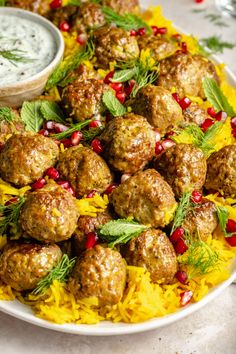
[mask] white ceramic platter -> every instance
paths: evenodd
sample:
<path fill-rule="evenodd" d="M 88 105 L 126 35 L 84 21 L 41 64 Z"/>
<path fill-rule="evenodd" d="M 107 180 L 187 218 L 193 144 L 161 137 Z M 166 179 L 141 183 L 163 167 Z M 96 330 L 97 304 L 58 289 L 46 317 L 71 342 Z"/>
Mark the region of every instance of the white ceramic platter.
<path fill-rule="evenodd" d="M 69 324 L 59 325 L 37 318 L 29 307 L 21 303 L 17 300 L 11 301 L 0 301 L 0 311 L 4 312 L 10 315 L 35 325 L 57 331 L 81 335 L 102 336 L 106 336 L 137 333 L 150 330 L 166 326 L 187 316 L 190 315 L 212 301 L 219 295 L 234 281 L 236 281 L 236 260 L 231 268 L 231 275 L 228 280 L 227 280 L 211 290 L 209 294 L 204 297 L 201 301 L 189 305 L 170 315 L 163 317 L 157 318 L 144 322 L 136 324 L 114 323 L 104 321 L 95 325 Z M 227 67 L 225 70 L 227 77 L 229 83 L 236 87 L 236 77 Z M 221 62 L 217 57 L 213 56 L 212 59 L 217 63 Z M 179 32 L 185 32 L 181 29 L 176 27 Z"/>

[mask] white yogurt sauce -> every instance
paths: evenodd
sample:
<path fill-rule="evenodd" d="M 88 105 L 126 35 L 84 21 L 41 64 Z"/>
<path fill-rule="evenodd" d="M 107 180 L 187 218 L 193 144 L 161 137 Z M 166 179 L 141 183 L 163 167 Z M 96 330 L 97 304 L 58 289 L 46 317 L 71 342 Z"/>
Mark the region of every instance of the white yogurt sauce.
<path fill-rule="evenodd" d="M 43 26 L 28 19 L 20 18 L 13 15 L 0 15 L 0 87 L 9 86 L 12 84 L 23 81 L 42 71 L 43 69 L 47 67 L 54 58 L 57 50 L 52 34 Z M 10 51 L 14 50 L 17 55 L 26 58 L 26 62 L 16 61 L 10 61 L 7 59 L 2 57 L 1 51 Z"/>

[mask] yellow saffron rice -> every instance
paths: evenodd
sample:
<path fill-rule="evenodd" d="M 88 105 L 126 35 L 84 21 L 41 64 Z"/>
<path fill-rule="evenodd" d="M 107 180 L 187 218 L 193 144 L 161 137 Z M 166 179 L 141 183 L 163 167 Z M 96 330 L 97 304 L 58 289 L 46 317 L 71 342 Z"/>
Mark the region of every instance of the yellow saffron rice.
<path fill-rule="evenodd" d="M 0 283 L 0 300 L 12 300 L 16 298 L 26 304 L 31 306 L 36 316 L 46 320 L 60 324 L 67 323 L 74 323 L 95 324 L 102 320 L 117 322 L 135 323 L 162 316 L 175 312 L 180 308 L 180 294 L 187 289 L 193 291 L 193 301 L 199 301 L 213 288 L 228 278 L 230 274 L 230 265 L 236 254 L 236 249 L 228 245 L 221 231 L 218 227 L 213 235 L 209 235 L 207 243 L 219 254 L 219 260 L 215 269 L 207 274 L 195 276 L 189 280 L 188 284 L 184 285 L 176 281 L 174 284 L 168 285 L 155 284 L 151 282 L 149 273 L 142 268 L 130 266 L 127 267 L 127 286 L 122 301 L 113 306 L 100 308 L 97 298 L 91 298 L 80 300 L 76 300 L 73 294 L 68 291 L 66 284 L 54 281 L 45 294 L 36 296 L 31 294 L 26 298 L 15 292 L 8 286 Z M 96 216 L 96 213 L 105 210 L 108 204 L 108 198 L 96 195 L 92 198 L 83 198 L 77 202 L 80 215 Z M 160 6 L 150 8 L 141 15 L 149 25 L 156 25 L 160 27 L 167 27 L 170 35 L 177 32 L 170 21 L 164 17 Z M 223 71 L 223 65 L 218 65 L 217 70 L 222 81 L 221 88 L 236 111 L 236 90 L 226 82 Z M 224 146 L 235 142 L 230 131 L 230 123 L 228 119 L 223 129 L 217 137 L 217 150 Z M 236 201 L 229 198 L 224 199 L 215 195 L 209 195 L 207 198 L 213 201 L 218 205 L 224 205 L 229 211 L 230 218 L 236 219 L 236 209 L 233 205 Z M 5 202 L 6 194 L 17 195 L 23 195 L 27 189 L 17 190 L 0 180 L 0 199 Z M 66 57 L 71 55 L 75 49 L 75 34 L 71 35 L 64 34 L 66 49 Z M 198 49 L 197 39 L 184 35 L 184 40 L 192 54 L 197 53 Z M 196 97 L 190 98 L 206 108 L 210 105 Z M 6 243 L 6 238 L 2 237 L 0 248 Z M 58 92 L 54 90 L 52 94 L 59 100 Z M 184 142 L 188 142 L 186 137 L 182 137 Z M 100 72 L 103 77 L 105 72 Z"/>

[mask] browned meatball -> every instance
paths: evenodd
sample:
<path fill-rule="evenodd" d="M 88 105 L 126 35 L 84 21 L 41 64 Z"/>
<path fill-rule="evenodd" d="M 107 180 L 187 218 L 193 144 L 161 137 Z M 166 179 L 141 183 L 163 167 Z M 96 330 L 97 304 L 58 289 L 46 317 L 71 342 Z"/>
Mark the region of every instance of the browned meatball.
<path fill-rule="evenodd" d="M 108 186 L 112 181 L 112 176 L 110 171 L 106 163 L 102 158 L 89 148 L 85 147 L 78 146 L 67 149 L 64 153 L 60 155 L 59 162 L 57 167 L 62 177 L 63 178 L 70 182 L 72 186 L 76 192 L 77 197 L 82 197 L 87 194 L 92 190 L 95 190 L 101 193 L 105 191 Z"/>
<path fill-rule="evenodd" d="M 140 50 L 144 49 L 148 49 L 147 48 L 151 50 L 152 57 L 157 61 L 159 61 L 173 54 L 174 53 L 176 49 L 176 45 L 172 42 L 162 36 L 147 35 L 143 35 L 138 37 L 138 43 Z"/>
<path fill-rule="evenodd" d="M 35 288 L 40 280 L 44 278 L 60 260 L 62 256 L 60 248 L 56 245 L 23 244 L 22 244 L 8 244 L 4 249 L 0 257 L 0 276 L 1 280 L 14 289 L 18 291 L 22 291 L 31 290 Z"/>
<path fill-rule="evenodd" d="M 28 194 L 26 201 L 22 207 L 19 222 L 22 228 L 27 234 L 33 238 L 46 243 L 51 243 L 63 241 L 69 239 L 72 235 L 76 228 L 79 215 L 78 214 L 76 204 L 76 199 L 66 190 L 55 184 L 48 184 L 43 188 Z"/>
<path fill-rule="evenodd" d="M 163 227 L 169 224 L 172 219 L 177 206 L 172 189 L 163 179 L 158 172 L 153 169 L 149 169 L 144 171 L 140 171 L 131 177 L 113 191 L 111 195 L 110 200 L 116 212 L 120 217 L 125 218 L 132 217 L 142 224 L 150 225 L 154 227 Z"/>
<path fill-rule="evenodd" d="M 48 14 L 50 9 L 49 3 L 50 5 L 50 1 L 46 0 L 30 0 L 32 1 L 26 0 L 7 0 L 7 5 L 10 6 L 14 7 L 18 7 L 22 9 L 38 13 L 43 16 L 49 15 Z"/>
<path fill-rule="evenodd" d="M 124 0 L 102 0 L 102 5 L 105 6 L 109 7 L 119 14 L 132 13 L 138 13 L 140 8 L 139 7 L 139 0 L 128 0 L 130 1 Z"/>
<path fill-rule="evenodd" d="M 12 113 L 14 116 L 15 117 L 13 121 L 9 122 L 5 120 L 2 120 L 1 113 L 0 116 L 0 144 L 4 144 L 9 138 L 12 134 L 21 133 L 23 133 L 25 130 L 25 126 L 23 122 L 19 119 L 18 114 L 17 112 L 13 111 L 12 112 Z"/>
<path fill-rule="evenodd" d="M 59 149 L 57 145 L 54 141 L 39 134 L 36 135 L 28 133 L 14 135 L 9 139 L 8 139 L 4 147 L 0 153 L 0 174 L 3 179 L 18 186 L 24 186 L 32 183 L 42 177 L 46 169 L 55 165 L 59 155 Z"/>
<path fill-rule="evenodd" d="M 118 303 L 122 298 L 126 282 L 126 263 L 118 251 L 98 245 L 93 248 L 85 251 L 82 256 L 77 262 L 68 283 L 70 291 L 79 299 L 94 296 L 98 298 L 100 305 L 112 305 Z"/>
<path fill-rule="evenodd" d="M 101 213 L 98 213 L 96 217 L 86 216 L 80 216 L 74 235 L 73 242 L 73 250 L 76 255 L 78 255 L 83 251 L 85 250 L 86 236 L 88 233 L 92 232 L 96 232 L 97 228 L 107 223 L 113 219 L 109 211 L 105 211 Z"/>
<path fill-rule="evenodd" d="M 216 228 L 218 223 L 218 220 L 216 211 L 216 207 L 214 203 L 205 198 L 203 198 L 201 203 L 190 210 L 187 215 L 182 225 L 184 229 L 189 231 L 192 236 L 200 237 L 203 241 L 206 241 L 208 236 L 212 234 Z"/>
<path fill-rule="evenodd" d="M 160 230 L 150 229 L 145 231 L 140 235 L 136 238 L 130 241 L 126 247 L 124 247 L 124 254 L 128 265 L 132 265 L 145 268 L 150 274 L 152 282 L 157 282 L 170 283 L 173 279 L 177 270 L 177 260 L 175 252 L 173 247 L 171 243 L 165 233 Z"/>
<path fill-rule="evenodd" d="M 156 159 L 154 165 L 155 167 L 170 185 L 173 189 L 174 192 L 177 197 L 181 197 L 183 193 L 188 192 L 194 190 L 200 190 L 203 186 L 205 182 L 207 166 L 205 157 L 202 151 L 198 148 L 193 145 L 189 144 L 178 144 L 171 147 L 158 157 Z"/>
<path fill-rule="evenodd" d="M 152 159 L 155 154 L 155 134 L 148 122 L 141 116 L 132 113 L 122 117 L 117 117 L 110 121 L 106 127 L 100 138 L 104 147 L 104 157 L 113 169 L 123 173 L 134 173 L 141 169 Z"/>
<path fill-rule="evenodd" d="M 190 106 L 183 111 L 184 120 L 189 123 L 194 123 L 200 126 L 204 122 L 206 118 L 210 118 L 205 110 L 197 104 L 192 102 Z"/>
<path fill-rule="evenodd" d="M 172 96 L 171 92 L 162 87 L 158 86 L 148 85 L 140 90 L 136 97 L 132 103 L 132 108 L 134 113 L 142 115 L 147 118 L 147 119 L 151 125 L 158 129 L 161 134 L 165 134 L 174 127 L 178 125 L 179 122 L 183 120 L 182 111 L 179 105 Z"/>
<path fill-rule="evenodd" d="M 213 63 L 207 59 L 199 55 L 195 55 L 187 54 L 180 53 L 163 60 L 160 64 L 160 75 L 157 81 L 158 85 L 162 86 L 170 90 L 175 86 L 177 93 L 181 96 L 189 95 L 192 96 L 199 96 L 205 98 L 202 82 L 206 77 L 213 78 L 219 83 L 219 80 Z"/>
<path fill-rule="evenodd" d="M 74 28 L 78 33 L 85 32 L 88 30 L 92 29 L 97 28 L 104 25 L 105 23 L 105 17 L 102 11 L 102 8 L 100 4 L 96 3 L 84 3 L 78 8 L 78 12 L 73 23 Z"/>
<path fill-rule="evenodd" d="M 77 6 L 69 5 L 68 6 L 64 6 L 57 9 L 53 9 L 51 12 L 50 10 L 49 19 L 57 26 L 61 25 L 59 24 L 65 21 L 69 23 L 70 24 L 72 24 L 74 17 L 75 19 L 78 11 L 78 7 Z"/>
<path fill-rule="evenodd" d="M 131 35 L 123 29 L 111 26 L 104 26 L 94 31 L 95 54 L 97 58 L 98 65 L 103 68 L 109 68 L 110 62 L 115 61 L 121 61 L 126 62 L 135 59 L 139 56 L 139 49 L 137 41 L 135 37 Z"/>
<path fill-rule="evenodd" d="M 102 82 L 104 81 L 93 79 L 89 79 L 85 81 L 76 80 L 72 83 L 66 87 L 63 91 L 62 96 L 62 102 L 65 109 L 70 116 L 76 121 L 83 121 L 88 119 L 96 115 L 100 114 L 104 111 L 104 107 L 102 101 L 102 96 L 105 91 L 110 87 Z"/>
<path fill-rule="evenodd" d="M 207 161 L 207 174 L 206 181 L 205 185 L 206 189 L 211 189 L 216 190 L 223 194 L 226 197 L 236 197 L 236 145 L 229 145 L 225 147 L 218 151 L 212 154 Z"/>

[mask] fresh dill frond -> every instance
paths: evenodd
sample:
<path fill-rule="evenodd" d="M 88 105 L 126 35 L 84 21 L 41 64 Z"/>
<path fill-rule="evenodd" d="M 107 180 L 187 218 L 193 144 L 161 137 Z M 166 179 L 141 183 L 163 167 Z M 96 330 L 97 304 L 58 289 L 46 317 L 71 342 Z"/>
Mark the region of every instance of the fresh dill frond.
<path fill-rule="evenodd" d="M 102 6 L 102 12 L 104 13 L 105 17 L 107 23 L 112 24 L 112 23 L 117 25 L 116 26 L 123 29 L 127 31 L 133 30 L 137 30 L 140 28 L 146 28 L 146 30 L 151 34 L 151 30 L 147 23 L 145 22 L 139 17 L 133 14 L 127 13 L 123 15 L 121 15 L 115 12 L 115 11 L 108 7 L 104 6 L 103 8 Z"/>
<path fill-rule="evenodd" d="M 21 208 L 23 205 L 25 201 L 25 199 L 24 197 L 20 197 L 18 201 L 7 206 L 0 204 L 0 235 L 3 235 L 6 231 L 8 227 L 9 226 L 13 224 L 17 224 L 18 222 L 19 217 Z"/>
<path fill-rule="evenodd" d="M 217 216 L 219 221 L 220 227 L 222 231 L 223 232 L 225 237 L 230 237 L 234 234 L 227 233 L 226 228 L 229 216 L 229 213 L 226 207 L 222 206 L 217 206 L 216 208 L 217 212 Z"/>
<path fill-rule="evenodd" d="M 54 280 L 58 280 L 59 282 L 63 283 L 67 281 L 70 273 L 74 266 L 77 258 L 69 259 L 68 255 L 64 254 L 60 261 L 51 271 L 46 277 L 39 281 L 36 288 L 33 290 L 32 294 L 37 295 L 45 293 L 45 292 L 50 286 L 53 282 Z"/>
<path fill-rule="evenodd" d="M 76 131 L 80 131 L 80 130 L 88 125 L 92 120 L 93 119 L 91 119 L 75 124 L 73 124 L 65 131 L 57 134 L 53 134 L 49 136 L 55 139 L 60 140 L 65 139 L 71 136 L 72 133 Z"/>
<path fill-rule="evenodd" d="M 14 116 L 12 111 L 11 108 L 7 107 L 0 107 L 0 121 L 5 121 L 9 123 L 10 123 L 14 120 Z"/>
<path fill-rule="evenodd" d="M 219 253 L 214 250 L 206 243 L 201 240 L 190 243 L 188 250 L 184 255 L 178 257 L 178 262 L 183 265 L 188 265 L 188 279 L 190 279 L 197 276 L 206 274 L 216 269 L 219 261 Z"/>
<path fill-rule="evenodd" d="M 191 205 L 191 192 L 186 192 L 188 193 L 184 193 L 182 197 L 181 197 L 177 208 L 175 213 L 173 222 L 171 230 L 171 235 L 176 229 L 176 228 L 180 227 L 185 219 L 189 209 Z"/>
<path fill-rule="evenodd" d="M 100 135 L 102 133 L 103 129 L 102 127 L 97 127 L 99 128 L 91 128 L 88 130 L 86 130 L 82 131 L 83 137 L 83 141 L 85 141 L 89 143 L 90 142 L 96 137 Z"/>
<path fill-rule="evenodd" d="M 208 48 L 212 53 L 223 53 L 224 49 L 230 49 L 234 48 L 236 44 L 231 43 L 226 41 L 223 41 L 220 36 L 212 36 L 210 37 L 201 39 L 201 44 Z"/>
<path fill-rule="evenodd" d="M 25 56 L 24 54 L 25 52 L 21 50 L 16 49 L 12 49 L 10 50 L 0 50 L 0 56 L 9 61 L 12 65 L 16 66 L 19 62 L 23 63 L 27 63 L 33 61 L 33 59 L 31 59 Z"/>

